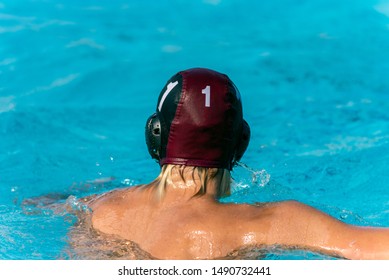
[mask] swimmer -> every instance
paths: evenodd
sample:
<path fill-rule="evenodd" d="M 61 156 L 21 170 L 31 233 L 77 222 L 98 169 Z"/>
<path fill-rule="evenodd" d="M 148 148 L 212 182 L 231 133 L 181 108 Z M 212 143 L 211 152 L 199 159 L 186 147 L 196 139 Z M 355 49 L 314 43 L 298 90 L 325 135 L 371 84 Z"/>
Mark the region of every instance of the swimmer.
<path fill-rule="evenodd" d="M 119 237 L 136 243 L 144 250 L 159 259 L 216 259 L 226 257 L 232 252 L 252 247 L 280 246 L 286 248 L 302 249 L 347 259 L 389 259 L 389 229 L 364 227 L 349 225 L 307 205 L 294 201 L 287 201 L 252 205 L 244 204 L 220 203 L 218 199 L 230 195 L 231 171 L 236 163 L 241 159 L 249 143 L 251 129 L 243 118 L 241 98 L 238 90 L 227 76 L 209 69 L 195 68 L 180 72 L 172 77 L 163 88 L 157 102 L 156 112 L 146 121 L 146 141 L 150 155 L 160 164 L 161 171 L 158 177 L 150 183 L 134 187 L 114 190 L 95 199 L 90 204 L 93 228 L 99 232 Z"/>

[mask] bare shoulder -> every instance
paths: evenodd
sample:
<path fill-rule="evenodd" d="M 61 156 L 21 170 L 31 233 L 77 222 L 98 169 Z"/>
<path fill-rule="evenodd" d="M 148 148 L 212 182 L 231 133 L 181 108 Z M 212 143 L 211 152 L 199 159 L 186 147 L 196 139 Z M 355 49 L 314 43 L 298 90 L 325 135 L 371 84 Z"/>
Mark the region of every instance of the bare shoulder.
<path fill-rule="evenodd" d="M 302 231 L 307 230 L 314 232 L 319 235 L 319 231 L 326 231 L 334 229 L 342 229 L 346 227 L 346 224 L 320 210 L 303 203 L 293 200 L 279 202 L 267 203 L 261 207 L 268 210 L 265 211 L 271 222 L 272 228 L 277 230 L 279 232 L 284 232 L 289 238 L 292 232 L 297 236 L 301 236 Z"/>
<path fill-rule="evenodd" d="M 342 223 L 325 213 L 313 207 L 295 200 L 284 200 L 286 201 L 273 202 L 261 203 L 255 204 L 250 207 L 252 212 L 260 215 L 269 217 L 270 214 L 272 220 L 280 219 L 284 221 L 287 219 L 318 219 L 322 220 L 322 219 L 337 223 Z"/>
<path fill-rule="evenodd" d="M 266 218 L 270 218 L 273 220 L 279 218 L 291 218 L 295 216 L 323 215 L 326 215 L 319 211 L 314 208 L 307 205 L 294 200 L 286 200 L 288 201 L 272 202 L 261 203 L 251 204 L 227 204 L 225 208 L 226 213 L 233 213 L 232 218 L 236 218 L 240 221 L 247 219 L 248 220 L 254 220 Z"/>
<path fill-rule="evenodd" d="M 272 203 L 272 207 L 274 208 L 274 218 L 279 219 L 287 226 L 294 225 L 294 227 L 301 226 L 307 226 L 320 228 L 323 227 L 334 228 L 332 227 L 341 228 L 347 227 L 347 225 L 341 221 L 331 216 L 324 212 L 309 205 L 293 200 Z"/>
<path fill-rule="evenodd" d="M 327 254 L 339 256 L 351 259 L 389 259 L 389 228 L 378 228 L 364 227 L 347 224 L 323 212 L 308 205 L 294 201 L 286 201 L 278 203 L 273 206 L 275 210 L 273 217 L 274 222 L 268 236 L 272 237 L 271 242 L 310 249 L 314 251 L 323 252 Z"/>
<path fill-rule="evenodd" d="M 231 218 L 227 224 L 234 228 L 235 237 L 242 239 L 242 245 L 248 245 L 248 241 L 258 244 L 269 244 L 267 245 L 278 244 L 287 246 L 310 247 L 314 247 L 323 242 L 334 231 L 339 232 L 345 229 L 346 225 L 334 218 L 308 205 L 292 200 L 288 201 L 276 202 L 253 205 L 232 205 L 229 209 Z"/>
<path fill-rule="evenodd" d="M 267 214 L 264 222 L 254 223 L 254 227 L 257 231 L 261 231 L 266 237 L 263 243 L 270 245 L 276 244 L 288 247 L 307 249 L 332 255 L 340 256 L 344 256 L 344 249 L 355 236 L 350 234 L 350 226 L 319 210 L 306 204 L 291 200 L 265 204 L 263 209 L 267 209 Z M 266 225 L 264 230 L 263 225 Z"/>
<path fill-rule="evenodd" d="M 132 194 L 137 191 L 137 187 L 132 187 L 130 188 L 120 189 L 116 189 L 99 196 L 90 201 L 89 206 L 92 211 L 91 218 L 92 216 L 92 224 L 93 228 L 107 233 L 112 233 L 119 232 L 119 226 L 123 218 L 123 214 L 129 206 L 134 207 L 139 203 L 136 199 L 137 196 Z"/>
<path fill-rule="evenodd" d="M 130 187 L 132 188 L 119 189 L 115 189 L 100 195 L 98 195 L 94 197 L 88 202 L 88 206 L 94 211 L 102 207 L 109 207 L 117 205 L 121 203 L 125 199 L 129 197 L 129 194 L 133 193 L 135 191 L 136 187 Z"/>

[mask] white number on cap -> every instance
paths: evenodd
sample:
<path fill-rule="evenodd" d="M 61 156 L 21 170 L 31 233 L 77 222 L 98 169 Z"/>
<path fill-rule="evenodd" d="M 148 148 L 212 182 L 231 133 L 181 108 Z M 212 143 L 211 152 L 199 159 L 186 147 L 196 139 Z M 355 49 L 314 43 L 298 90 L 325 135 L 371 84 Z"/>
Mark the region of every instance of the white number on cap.
<path fill-rule="evenodd" d="M 202 90 L 202 94 L 205 94 L 205 107 L 210 107 L 210 94 L 211 94 L 210 90 L 210 86 L 208 85 Z"/>

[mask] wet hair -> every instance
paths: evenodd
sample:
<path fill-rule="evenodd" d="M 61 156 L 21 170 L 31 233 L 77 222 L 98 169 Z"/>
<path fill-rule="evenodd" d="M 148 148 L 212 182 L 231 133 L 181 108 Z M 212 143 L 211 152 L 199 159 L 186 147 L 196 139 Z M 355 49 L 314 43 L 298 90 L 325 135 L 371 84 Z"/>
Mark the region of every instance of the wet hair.
<path fill-rule="evenodd" d="M 159 176 L 148 186 L 152 187 L 156 198 L 159 202 L 165 196 L 166 190 L 168 184 L 174 184 L 172 180 L 172 176 L 173 172 L 177 172 L 177 173 L 185 183 L 187 183 L 184 176 L 185 173 L 190 172 L 191 178 L 195 181 L 200 181 L 200 188 L 197 193 L 192 196 L 194 197 L 198 197 L 206 194 L 207 190 L 207 186 L 210 181 L 215 180 L 216 187 L 216 193 L 215 198 L 221 198 L 230 195 L 231 181 L 231 177 L 229 169 L 219 168 L 211 168 L 195 166 L 175 165 L 171 164 L 167 164 L 162 166 Z"/>

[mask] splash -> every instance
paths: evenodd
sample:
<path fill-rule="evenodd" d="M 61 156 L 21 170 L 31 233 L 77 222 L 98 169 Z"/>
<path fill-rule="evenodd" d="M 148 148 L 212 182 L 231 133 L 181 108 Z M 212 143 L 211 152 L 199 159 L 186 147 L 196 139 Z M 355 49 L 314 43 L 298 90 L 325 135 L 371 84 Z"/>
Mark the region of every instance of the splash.
<path fill-rule="evenodd" d="M 314 259 L 321 260 L 327 260 L 342 259 L 338 256 L 334 255 L 329 252 L 328 254 L 306 250 L 304 248 L 300 248 L 292 246 L 282 246 L 277 244 L 275 245 L 256 245 L 244 246 L 233 251 L 228 254 L 224 257 L 219 259 L 232 260 L 289 260 L 293 259 L 300 260 L 310 260 Z"/>
<path fill-rule="evenodd" d="M 258 185 L 262 187 L 263 187 L 268 184 L 268 183 L 270 180 L 270 174 L 268 174 L 266 170 L 263 169 L 259 171 L 253 171 L 252 176 L 252 180 L 253 184 Z"/>
<path fill-rule="evenodd" d="M 265 169 L 260 170 L 256 170 L 243 163 L 239 163 L 241 162 L 237 163 L 238 166 L 242 167 L 251 174 L 251 183 L 256 186 L 263 187 L 267 185 L 269 183 L 271 176 Z"/>

